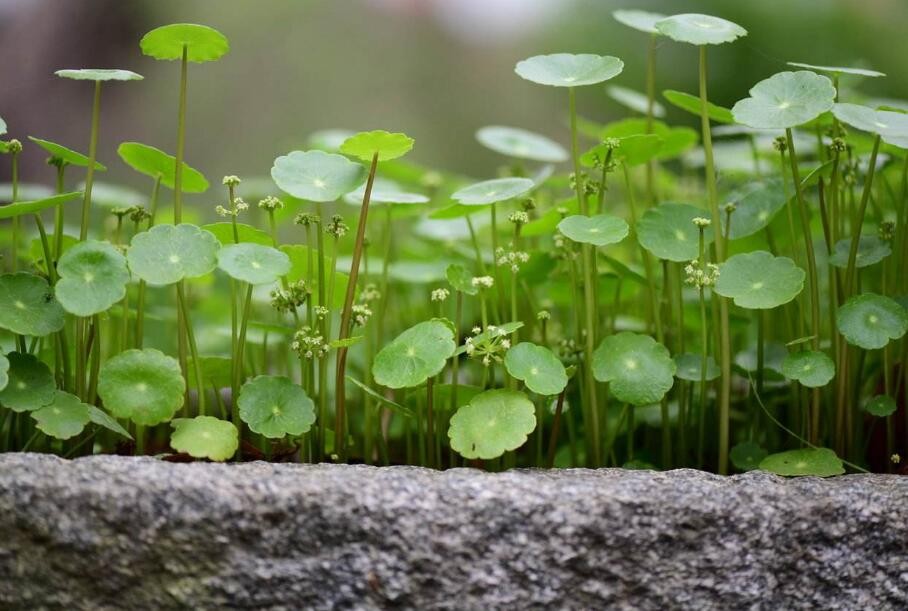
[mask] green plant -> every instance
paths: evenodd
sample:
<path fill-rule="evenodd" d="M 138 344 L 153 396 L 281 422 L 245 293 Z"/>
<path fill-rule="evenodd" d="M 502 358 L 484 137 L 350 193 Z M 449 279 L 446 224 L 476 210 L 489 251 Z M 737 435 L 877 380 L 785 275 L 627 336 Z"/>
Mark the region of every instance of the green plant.
<path fill-rule="evenodd" d="M 567 90 L 568 147 L 531 129 L 493 124 L 476 131 L 476 142 L 504 158 L 506 165 L 486 180 L 473 180 L 410 161 L 414 140 L 400 132 L 321 130 L 306 146 L 274 158 L 269 181 L 225 175 L 221 202 L 211 211 L 184 209 L 183 194 L 207 192 L 208 179 L 185 162 L 188 63 L 217 60 L 230 49 L 226 37 L 205 25 L 177 24 L 151 30 L 140 42 L 143 54 L 181 64 L 175 155 L 136 141 L 118 147 L 122 163 L 152 181 L 149 198 L 93 179 L 108 167 L 97 159 L 101 82 L 142 78 L 129 71 L 59 71 L 59 75 L 96 83 L 88 155 L 38 137 L 24 140 L 50 155 L 53 189 L 36 190 L 19 183 L 20 140 L 0 141 L 13 174 L 6 205 L 0 206 L 6 256 L 0 287 L 0 450 L 44 450 L 66 456 L 117 450 L 219 461 L 255 458 L 502 469 L 520 466 L 694 467 L 718 471 L 764 469 L 783 475 L 836 475 L 846 470 L 895 470 L 866 449 L 884 443 L 887 457 L 908 452 L 908 432 L 898 424 L 908 396 L 908 284 L 902 271 L 908 263 L 908 113 L 867 103 L 843 80 L 885 76 L 873 70 L 799 64 L 757 83 L 730 109 L 707 99 L 707 49 L 746 36 L 744 28 L 716 16 L 619 10 L 614 19 L 647 35 L 646 92 L 608 83 L 607 96 L 636 115 L 602 125 L 577 113 L 577 87 L 593 92 L 623 72 L 617 57 L 566 53 L 536 56 L 516 63 L 516 75 L 534 83 Z M 657 101 L 656 53 L 669 39 L 695 46 L 698 53 L 698 95 L 667 89 Z M 78 234 L 67 233 L 67 206 L 81 199 Z M 669 123 L 681 112 L 697 116 L 700 130 Z M 73 168 L 85 173 L 84 190 L 67 191 Z M 732 144 L 747 153 L 739 168 L 728 161 Z"/>

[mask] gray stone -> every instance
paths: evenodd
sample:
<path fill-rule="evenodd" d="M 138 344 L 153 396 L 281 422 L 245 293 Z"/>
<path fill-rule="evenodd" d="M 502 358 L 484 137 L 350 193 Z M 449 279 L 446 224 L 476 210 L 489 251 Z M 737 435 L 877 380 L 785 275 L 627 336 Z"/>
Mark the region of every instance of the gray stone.
<path fill-rule="evenodd" d="M 691 470 L 656 472 L 615 470 L 513 471 L 496 475 L 463 469 L 440 472 L 410 467 L 375 468 L 362 466 L 241 464 L 170 464 L 149 458 L 93 457 L 70 461 L 42 455 L 0 455 L 0 609 L 204 609 L 227 608 L 300 609 L 342 608 L 463 609 L 908 609 L 908 478 L 880 475 L 785 479 L 757 472 L 727 478 Z"/>

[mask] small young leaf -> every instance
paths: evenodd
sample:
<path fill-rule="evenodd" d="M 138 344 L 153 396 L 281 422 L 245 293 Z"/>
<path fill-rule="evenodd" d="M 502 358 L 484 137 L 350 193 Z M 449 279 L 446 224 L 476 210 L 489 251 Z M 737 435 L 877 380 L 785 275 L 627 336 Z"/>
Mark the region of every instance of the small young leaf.
<path fill-rule="evenodd" d="M 835 375 L 835 364 L 829 356 L 819 351 L 799 351 L 787 355 L 782 364 L 782 373 L 787 379 L 799 381 L 803 386 L 813 388 L 822 387 L 829 383 Z"/>
<path fill-rule="evenodd" d="M 380 404 L 401 415 L 411 418 L 416 417 L 412 410 L 386 397 L 357 379 L 347 375 L 346 379 L 358 387 Z"/>
<path fill-rule="evenodd" d="M 275 282 L 290 271 L 290 260 L 286 253 L 272 247 L 249 243 L 226 245 L 217 252 L 218 267 L 235 279 L 252 284 L 269 284 Z"/>
<path fill-rule="evenodd" d="M 132 239 L 127 255 L 129 267 L 133 273 L 151 285 L 166 285 L 173 284 L 185 278 L 196 278 L 210 273 L 217 266 L 217 253 L 220 245 L 214 235 L 194 225 L 181 224 L 179 225 L 157 225 L 147 231 L 136 234 Z"/>
<path fill-rule="evenodd" d="M 827 477 L 845 473 L 842 462 L 832 450 L 825 448 L 803 448 L 769 455 L 760 462 L 759 468 L 782 476 L 812 476 Z"/>
<path fill-rule="evenodd" d="M 699 257 L 699 229 L 693 222 L 694 218 L 710 216 L 708 211 L 683 203 L 664 202 L 646 211 L 637 223 L 637 237 L 641 246 L 658 258 L 678 262 L 688 262 Z M 714 231 L 704 231 L 704 244 L 712 243 Z"/>
<path fill-rule="evenodd" d="M 616 76 L 622 72 L 624 65 L 620 59 L 610 56 L 602 56 L 590 54 L 578 54 L 558 53 L 547 55 L 538 55 L 521 61 L 516 64 L 515 71 L 520 77 L 538 84 L 561 87 L 571 87 L 591 85 L 606 81 Z"/>
<path fill-rule="evenodd" d="M 417 386 L 425 382 L 427 378 L 438 374 L 443 369 L 448 358 L 454 354 L 455 349 L 454 334 L 449 326 L 439 321 L 427 321 L 419 323 L 403 332 L 376 354 L 372 366 L 373 377 L 377 384 L 390 388 L 401 388 Z"/>
<path fill-rule="evenodd" d="M 459 408 L 451 418 L 448 433 L 451 448 L 466 459 L 495 459 L 508 451 L 515 450 L 525 443 L 529 434 L 536 428 L 535 406 L 523 393 L 510 390 L 499 389 L 486 391 L 474 396 L 468 404 Z"/>
<path fill-rule="evenodd" d="M 591 244 L 598 247 L 615 244 L 623 240 L 629 234 L 629 227 L 625 221 L 617 217 L 605 214 L 590 217 L 581 215 L 568 216 L 558 224 L 558 229 L 561 233 L 574 242 Z"/>
<path fill-rule="evenodd" d="M 754 251 L 733 256 L 720 266 L 720 272 L 715 287 L 716 293 L 725 297 L 733 298 L 736 305 L 749 309 L 772 309 L 793 300 L 804 288 L 805 272 L 790 259 L 785 257 L 774 257 L 771 253 L 764 251 Z"/>
<path fill-rule="evenodd" d="M 253 226 L 242 223 L 237 223 L 236 228 L 239 243 L 251 243 L 269 246 L 273 246 L 273 238 L 266 232 Z M 217 222 L 200 226 L 200 230 L 211 232 L 222 246 L 224 246 L 236 243 L 234 233 L 234 227 L 232 222 Z"/>
<path fill-rule="evenodd" d="M 709 15 L 688 13 L 670 16 L 655 23 L 657 31 L 673 40 L 699 46 L 710 44 L 721 44 L 730 42 L 747 35 L 747 31 L 740 26 L 730 21 Z"/>
<path fill-rule="evenodd" d="M 140 425 L 151 426 L 170 420 L 183 404 L 185 385 L 179 364 L 176 360 L 157 350 L 147 348 L 142 350 L 132 349 L 121 353 L 105 362 L 100 369 L 98 384 L 98 394 L 104 402 L 105 407 L 117 418 L 127 418 Z"/>
<path fill-rule="evenodd" d="M 47 365 L 32 355 L 15 352 L 10 352 L 7 357 L 9 367 L 7 376 L 9 381 L 0 392 L 0 405 L 19 413 L 38 409 L 52 402 L 56 391 L 56 385 L 53 375 Z"/>
<path fill-rule="evenodd" d="M 524 382 L 528 389 L 537 394 L 544 395 L 557 395 L 563 391 L 568 381 L 564 366 L 558 358 L 549 348 L 528 342 L 521 342 L 507 351 L 504 361 L 505 366 L 509 374 L 516 379 Z"/>
<path fill-rule="evenodd" d="M 568 160 L 568 153 L 560 144 L 544 136 L 523 129 L 504 126 L 487 126 L 479 129 L 476 133 L 476 139 L 484 146 L 500 154 L 516 158 L 551 163 L 558 163 Z"/>
<path fill-rule="evenodd" d="M 154 147 L 136 142 L 125 142 L 119 145 L 117 152 L 124 162 L 138 172 L 155 179 L 159 178 L 164 186 L 174 189 L 176 158 Z M 181 190 L 186 193 L 204 193 L 210 185 L 202 173 L 183 162 L 182 167 L 182 177 Z"/>
<path fill-rule="evenodd" d="M 674 356 L 676 371 L 675 376 L 680 379 L 688 381 L 701 382 L 701 354 L 685 353 Z M 713 357 L 708 355 L 707 361 L 705 381 L 711 381 L 716 379 L 720 376 L 721 372 Z"/>
<path fill-rule="evenodd" d="M 238 403 L 241 419 L 255 432 L 272 439 L 282 438 L 286 435 L 300 435 L 309 431 L 316 418 L 314 403 L 300 386 L 294 383 L 288 378 L 282 376 L 260 375 L 245 383 L 240 392 Z"/>
<path fill-rule="evenodd" d="M 393 159 L 403 156 L 413 148 L 414 140 L 402 133 L 391 133 L 381 130 L 357 133 L 350 137 L 342 143 L 339 150 L 343 154 L 355 157 L 364 161 L 371 161 L 374 155 L 378 153 L 378 161 L 384 161 Z"/>
<path fill-rule="evenodd" d="M 71 394 L 57 390 L 51 403 L 31 412 L 31 416 L 36 422 L 36 427 L 47 435 L 62 440 L 69 439 L 81 433 L 90 420 L 89 406 L 81 402 L 79 398 Z"/>
<path fill-rule="evenodd" d="M 836 321 L 837 327 L 848 343 L 867 350 L 884 348 L 891 340 L 900 339 L 908 330 L 908 313 L 902 305 L 888 297 L 871 293 L 866 293 L 851 298 L 838 309 Z"/>
<path fill-rule="evenodd" d="M 658 402 L 673 385 L 676 366 L 667 348 L 649 336 L 628 332 L 621 332 L 605 338 L 594 352 L 592 366 L 594 378 L 601 382 L 610 382 L 611 393 L 620 401 L 636 405 L 645 405 Z"/>
<path fill-rule="evenodd" d="M 678 108 L 697 116 L 701 116 L 701 102 L 699 97 L 679 91 L 673 90 L 664 90 L 663 95 L 667 101 Z M 710 119 L 718 123 L 729 124 L 734 123 L 734 118 L 730 109 L 718 105 L 707 101 L 707 114 Z"/>
<path fill-rule="evenodd" d="M 16 334 L 37 337 L 42 337 L 62 329 L 65 321 L 64 310 L 56 299 L 53 290 L 44 278 L 24 272 L 0 275 L 0 327 Z"/>
<path fill-rule="evenodd" d="M 515 198 L 525 194 L 535 187 L 535 183 L 527 178 L 498 178 L 475 183 L 460 189 L 451 195 L 453 199 L 464 205 L 471 206 L 486 205 Z"/>
<path fill-rule="evenodd" d="M 56 143 L 30 136 L 29 139 L 48 153 L 53 159 L 57 159 L 62 161 L 69 165 L 81 167 L 87 167 L 90 162 L 89 157 Z M 95 171 L 106 171 L 107 168 L 102 164 L 96 161 L 94 165 Z"/>
<path fill-rule="evenodd" d="M 362 184 L 366 177 L 366 169 L 360 164 L 356 163 L 341 155 L 315 150 L 311 151 L 295 151 L 275 159 L 271 172 L 272 179 L 281 190 L 294 197 L 305 200 L 319 202 L 335 201 L 343 195 L 352 191 Z"/>
<path fill-rule="evenodd" d="M 172 421 L 171 447 L 178 452 L 183 452 L 195 458 L 203 458 L 215 461 L 226 461 L 236 453 L 239 443 L 239 434 L 233 423 L 210 416 L 198 416 L 194 418 L 179 418 Z"/>
<path fill-rule="evenodd" d="M 91 422 L 129 439 L 133 439 L 129 432 L 124 428 L 113 418 L 104 411 L 94 405 L 88 405 L 89 417 Z"/>
<path fill-rule="evenodd" d="M 662 14 L 640 10 L 628 9 L 621 9 L 613 11 L 612 15 L 615 20 L 622 24 L 645 33 L 654 34 L 658 34 L 655 24 L 666 17 Z"/>
<path fill-rule="evenodd" d="M 750 471 L 759 468 L 762 461 L 769 453 L 756 442 L 746 441 L 735 445 L 731 450 L 729 456 L 733 465 L 738 469 L 742 471 Z"/>
<path fill-rule="evenodd" d="M 697 143 L 699 137 L 696 131 L 687 127 L 670 127 L 666 124 L 657 120 L 648 123 L 645 118 L 630 118 L 608 124 L 598 133 L 598 138 L 602 140 L 610 138 L 622 139 L 627 137 L 651 134 L 661 139 L 661 145 L 655 158 L 661 160 L 673 159 Z"/>
<path fill-rule="evenodd" d="M 58 263 L 57 268 L 60 278 L 54 289 L 57 299 L 66 311 L 77 316 L 86 317 L 105 311 L 118 302 L 122 300 L 126 293 L 126 285 L 130 278 L 126 259 L 117 248 L 108 243 L 89 240 L 78 243 L 63 254 Z"/>
<path fill-rule="evenodd" d="M 210 27 L 201 25 L 180 23 L 167 25 L 156 28 L 145 34 L 140 42 L 140 48 L 144 54 L 159 60 L 181 60 L 185 52 L 187 61 L 199 63 L 217 60 L 229 51 L 229 43 L 226 37 L 218 31 Z"/>
<path fill-rule="evenodd" d="M 750 89 L 750 97 L 738 101 L 731 110 L 737 122 L 754 128 L 767 129 L 783 129 L 792 128 L 812 120 L 833 107 L 836 94 L 836 90 L 829 78 L 808 71 L 781 72 L 759 82 Z"/>
<path fill-rule="evenodd" d="M 877 395 L 872 398 L 864 405 L 863 409 L 872 415 L 878 417 L 887 417 L 893 414 L 897 409 L 897 404 L 893 398 L 887 395 Z"/>
<path fill-rule="evenodd" d="M 876 235 L 860 235 L 855 261 L 856 268 L 863 268 L 876 264 L 889 256 L 892 252 L 889 242 L 883 240 Z M 844 238 L 835 244 L 834 252 L 829 259 L 830 264 L 841 269 L 847 269 L 852 238 Z"/>

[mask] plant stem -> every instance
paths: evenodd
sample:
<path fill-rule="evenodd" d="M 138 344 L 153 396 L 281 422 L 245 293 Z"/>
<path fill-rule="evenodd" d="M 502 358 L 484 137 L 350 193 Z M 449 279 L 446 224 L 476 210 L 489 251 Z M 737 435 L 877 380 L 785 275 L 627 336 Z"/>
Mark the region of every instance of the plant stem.
<path fill-rule="evenodd" d="M 206 402 L 204 382 L 202 375 L 201 364 L 193 329 L 190 318 L 190 312 L 185 294 L 184 284 L 181 280 L 177 285 L 178 305 L 182 312 L 182 316 L 186 326 L 186 330 L 190 353 L 193 363 L 193 369 L 196 380 L 198 398 L 199 414 L 206 415 Z M 251 284 L 250 287 L 250 292 L 247 298 L 251 297 Z M 234 396 L 232 401 L 236 402 L 236 396 Z"/>
<path fill-rule="evenodd" d="M 563 410 L 565 395 L 567 388 L 565 387 L 559 394 L 557 399 L 556 408 L 553 419 L 551 434 L 547 455 L 546 465 L 549 469 L 553 468 L 557 449 L 557 444 Z"/>
<path fill-rule="evenodd" d="M 654 109 L 655 99 L 655 84 L 656 54 L 658 35 L 654 33 L 650 35 L 647 58 L 646 83 L 647 102 L 646 121 L 646 133 L 651 134 L 653 130 Z M 646 165 L 647 200 L 652 205 L 656 204 L 656 197 L 654 183 L 655 161 L 651 158 Z"/>
<path fill-rule="evenodd" d="M 593 376 L 592 363 L 595 342 L 594 329 L 594 281 L 592 277 L 591 252 L 591 245 L 582 243 L 582 265 L 584 296 L 584 307 L 586 334 L 584 340 L 584 357 L 583 362 L 587 393 L 586 399 L 589 407 L 592 451 L 592 465 L 596 467 L 602 465 L 599 417 L 596 382 Z M 576 93 L 574 87 L 568 87 L 571 139 L 571 153 L 577 202 L 582 215 L 588 215 L 588 206 L 583 193 L 583 178 L 580 170 L 577 132 Z M 604 415 L 607 421 L 607 405 Z"/>
<path fill-rule="evenodd" d="M 87 238 L 90 214 L 93 181 L 94 177 L 94 167 L 96 162 L 100 112 L 101 81 L 95 81 L 89 149 L 89 160 L 87 168 L 83 203 L 81 216 L 80 235 L 80 241 L 84 241 Z"/>
<path fill-rule="evenodd" d="M 699 84 L 701 127 L 705 161 L 705 171 L 707 192 L 715 235 L 716 261 L 718 265 L 725 260 L 725 251 L 722 236 L 715 169 L 708 110 L 707 83 L 707 46 L 699 46 Z M 719 399 L 718 445 L 718 472 L 725 475 L 728 471 L 729 427 L 730 415 L 731 365 L 729 319 L 727 300 L 718 298 L 719 311 L 720 365 L 721 373 Z"/>
<path fill-rule="evenodd" d="M 182 185 L 183 163 L 185 147 L 186 108 L 187 104 L 188 48 L 185 43 L 182 50 L 180 90 L 179 94 L 178 123 L 177 144 L 175 160 L 174 187 L 174 224 L 182 223 Z"/>
<path fill-rule="evenodd" d="M 361 208 L 348 283 L 341 318 L 339 333 L 339 340 L 347 339 L 352 315 L 352 309 L 357 283 L 360 261 L 362 256 L 369 205 L 379 157 L 379 153 L 375 152 L 372 159 Z M 340 444 L 335 443 L 341 461 L 346 460 L 345 413 L 345 376 L 346 360 L 348 348 L 342 345 L 337 352 L 335 386 L 336 438 L 341 440 Z"/>

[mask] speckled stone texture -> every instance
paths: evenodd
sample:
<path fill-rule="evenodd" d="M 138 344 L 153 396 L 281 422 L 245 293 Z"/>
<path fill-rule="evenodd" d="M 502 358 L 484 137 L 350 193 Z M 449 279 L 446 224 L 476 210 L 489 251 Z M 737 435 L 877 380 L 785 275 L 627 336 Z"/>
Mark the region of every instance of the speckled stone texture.
<path fill-rule="evenodd" d="M 908 609 L 908 479 L 890 476 L 784 479 L 760 472 L 726 478 L 687 469 L 662 473 L 617 470 L 517 471 L 494 475 L 466 469 L 441 472 L 405 467 L 379 468 L 360 466 L 169 464 L 149 458 L 95 457 L 71 461 L 35 454 L 0 454 L 0 608 L 5 609 L 471 609 Z"/>

